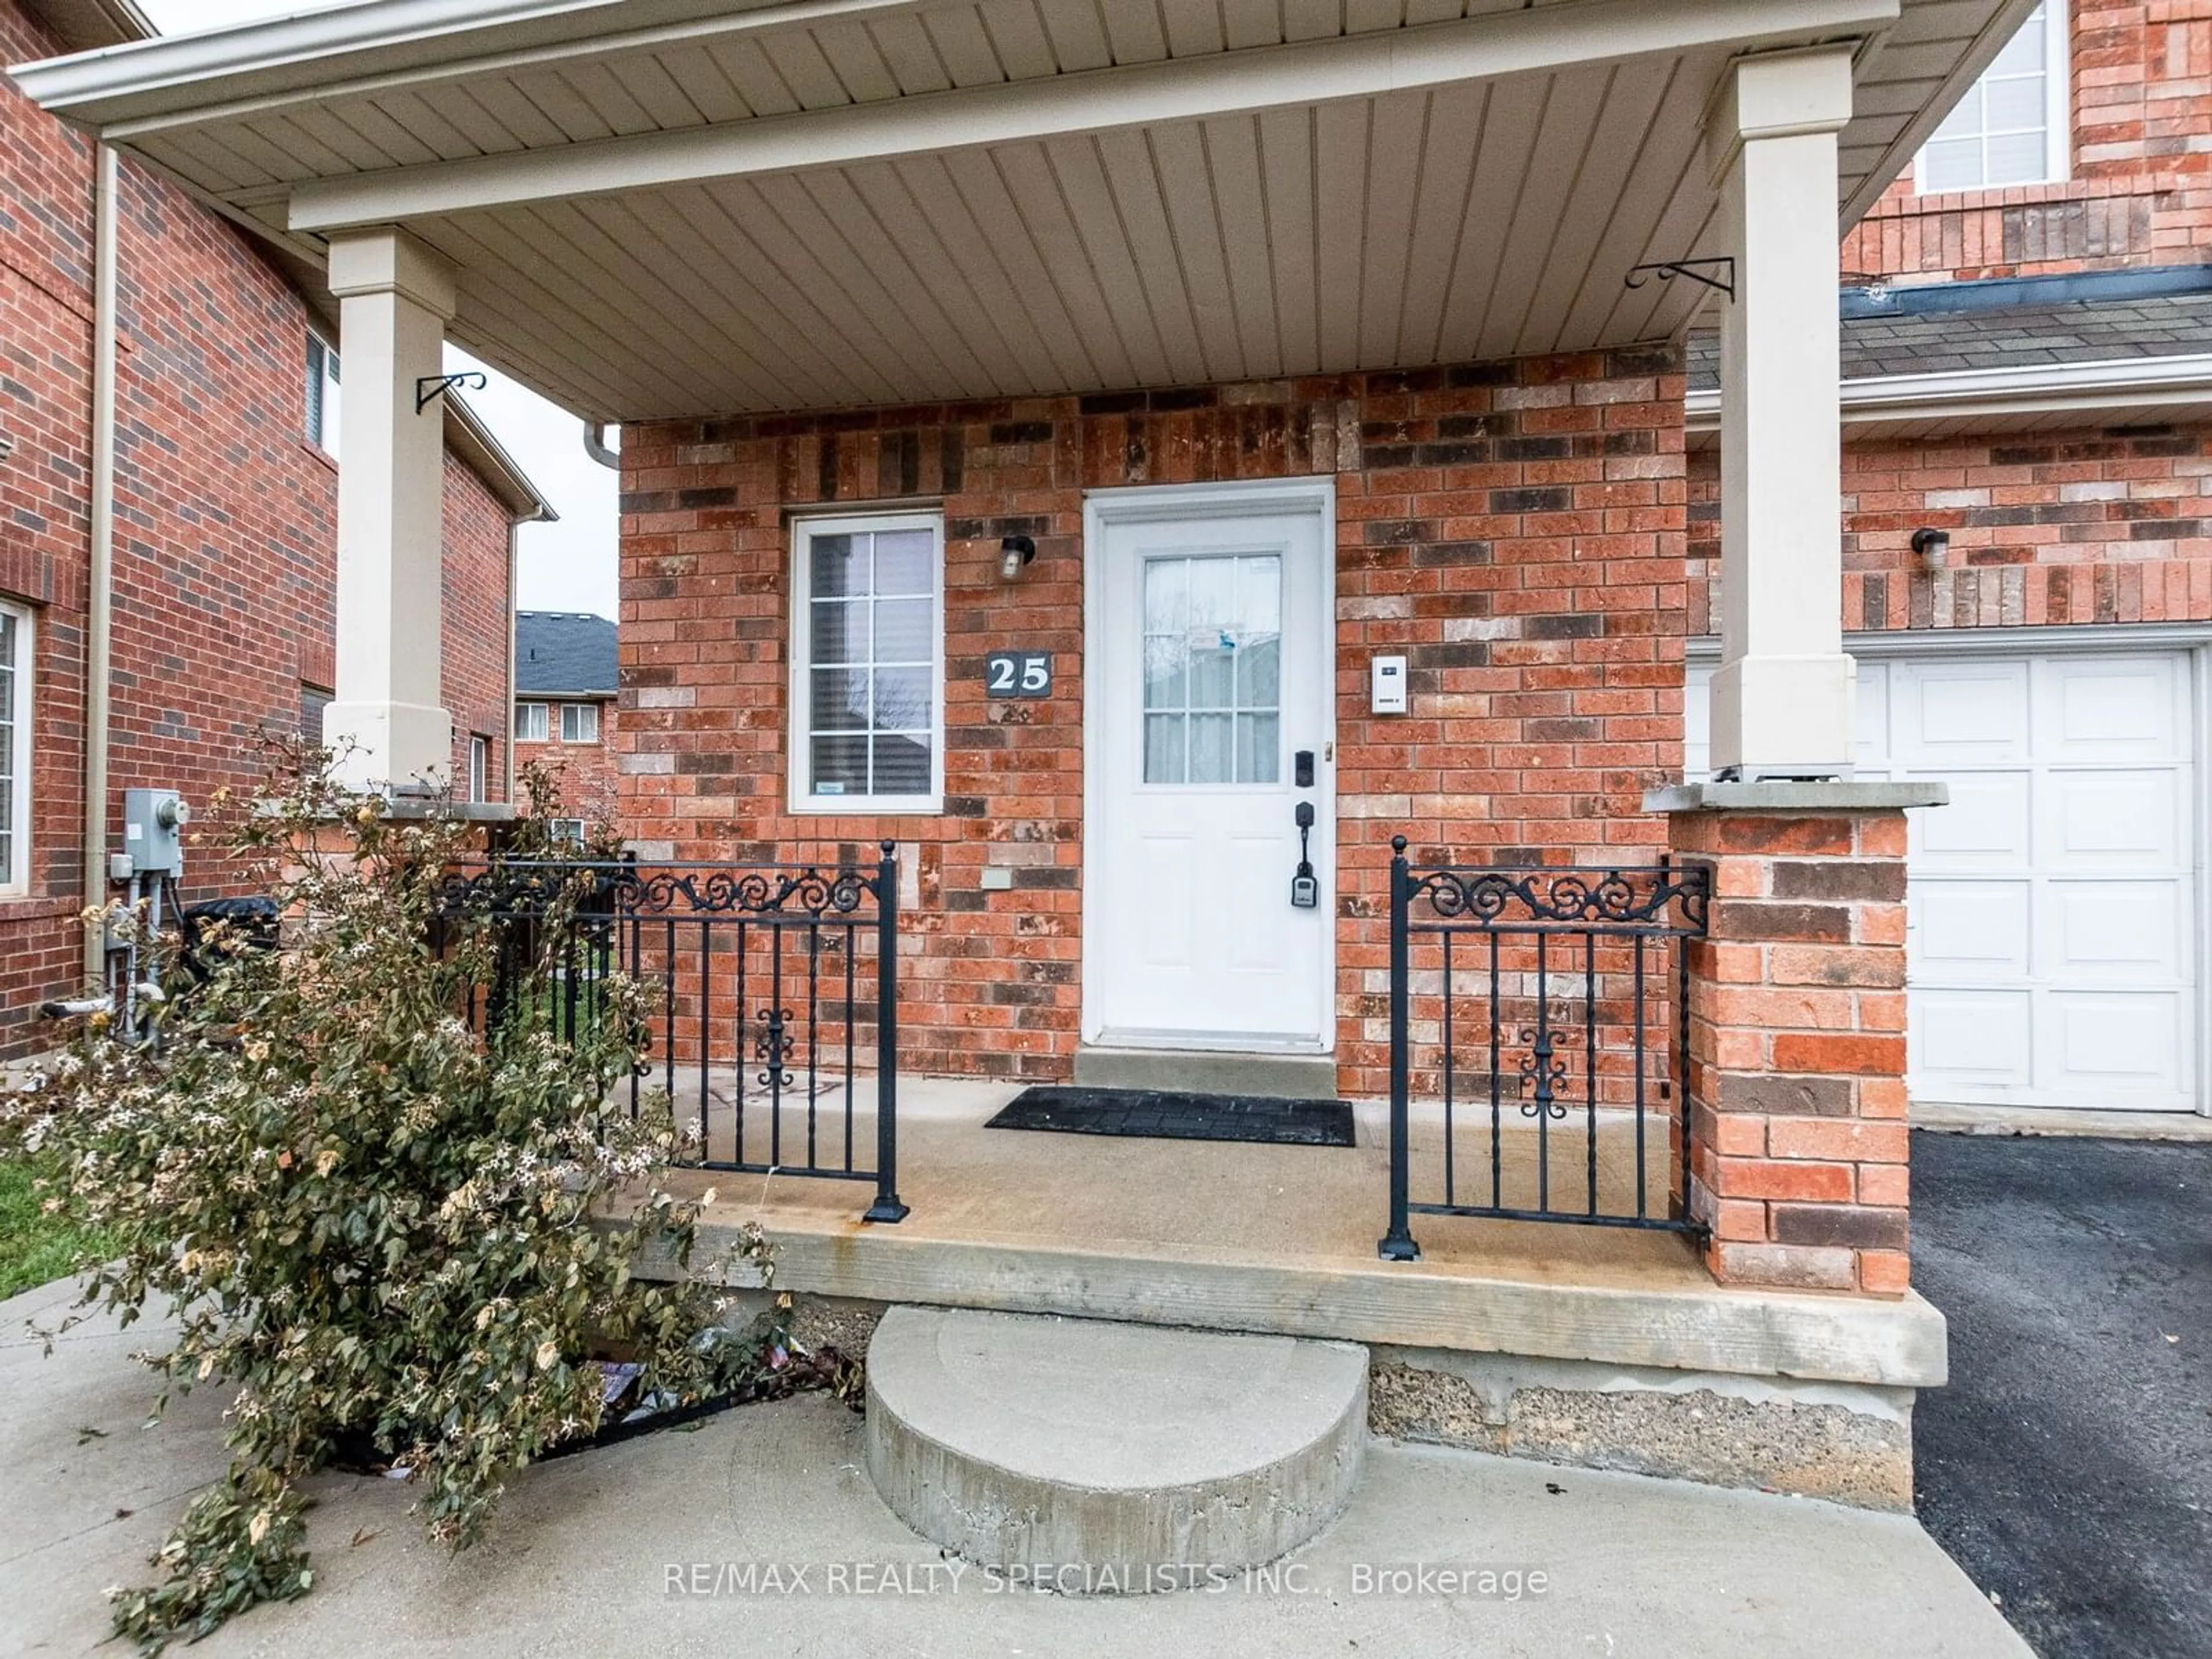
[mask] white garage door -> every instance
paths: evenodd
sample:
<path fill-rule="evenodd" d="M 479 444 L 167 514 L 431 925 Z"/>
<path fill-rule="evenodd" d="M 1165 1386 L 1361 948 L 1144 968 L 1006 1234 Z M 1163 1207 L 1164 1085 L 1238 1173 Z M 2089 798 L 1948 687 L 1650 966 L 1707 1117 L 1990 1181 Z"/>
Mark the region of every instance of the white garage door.
<path fill-rule="evenodd" d="M 1942 779 L 1950 786 L 1951 805 L 1911 815 L 1909 972 L 1912 1097 L 1922 1103 L 2183 1111 L 2197 1109 L 2196 793 L 2191 663 L 2185 653 L 1868 660 L 1859 665 L 1859 776 Z M 1693 674 L 1687 760 L 1695 776 L 1705 768 L 1705 674 Z"/>

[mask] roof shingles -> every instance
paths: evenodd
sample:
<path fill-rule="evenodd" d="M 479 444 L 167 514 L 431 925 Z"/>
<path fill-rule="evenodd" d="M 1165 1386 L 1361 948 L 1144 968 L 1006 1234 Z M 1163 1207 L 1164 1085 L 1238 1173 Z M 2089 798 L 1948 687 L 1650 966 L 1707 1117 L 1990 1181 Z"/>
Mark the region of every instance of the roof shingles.
<path fill-rule="evenodd" d="M 1986 311 L 1845 318 L 1842 323 L 1842 378 L 1851 380 L 1909 375 L 2212 353 L 2212 294 L 2191 294 L 2111 301 L 2081 301 Z M 1718 341 L 1714 335 L 1694 336 L 1689 343 L 1688 372 L 1692 389 L 1707 390 L 1718 385 Z"/>
<path fill-rule="evenodd" d="M 581 613 L 520 611 L 516 616 L 515 688 L 521 696 L 613 696 L 619 684 L 617 623 L 600 616 Z"/>

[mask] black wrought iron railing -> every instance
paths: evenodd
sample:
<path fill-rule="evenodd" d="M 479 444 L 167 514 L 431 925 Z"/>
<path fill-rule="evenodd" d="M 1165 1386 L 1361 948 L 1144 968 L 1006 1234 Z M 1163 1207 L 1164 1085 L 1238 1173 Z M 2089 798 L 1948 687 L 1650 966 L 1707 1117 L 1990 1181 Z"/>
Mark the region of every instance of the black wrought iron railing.
<path fill-rule="evenodd" d="M 1687 941 L 1705 932 L 1710 880 L 1703 867 L 1669 865 L 1613 868 L 1415 866 L 1401 836 L 1393 842 L 1389 933 L 1390 1216 L 1379 1252 L 1386 1260 L 1419 1259 L 1408 1218 L 1418 1213 L 1695 1231 L 1686 1196 L 1689 1189 Z"/>
<path fill-rule="evenodd" d="M 444 894 L 447 915 L 491 921 L 500 928 L 496 969 L 472 1018 L 501 1018 L 513 1008 L 526 963 L 547 969 L 530 981 L 544 1005 L 530 1012 L 571 1042 L 612 1013 L 603 988 L 614 974 L 653 987 L 653 1011 L 629 1036 L 642 1053 L 627 1086 L 634 1114 L 653 1087 L 665 1091 L 686 1146 L 683 1162 L 705 1169 L 874 1182 L 868 1221 L 896 1222 L 908 1212 L 896 1193 L 898 862 L 894 843 L 884 842 L 878 861 L 755 866 L 495 858 L 449 871 Z"/>

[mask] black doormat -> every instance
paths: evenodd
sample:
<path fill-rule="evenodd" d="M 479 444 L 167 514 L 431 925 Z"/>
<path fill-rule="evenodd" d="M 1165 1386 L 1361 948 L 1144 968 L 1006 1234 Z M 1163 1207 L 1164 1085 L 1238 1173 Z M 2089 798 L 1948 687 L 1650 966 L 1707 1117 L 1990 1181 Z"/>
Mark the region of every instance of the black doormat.
<path fill-rule="evenodd" d="M 1347 1102 L 1081 1086 L 1035 1086 L 1023 1091 L 985 1127 L 1117 1136 L 1345 1147 L 1355 1146 L 1353 1112 Z"/>

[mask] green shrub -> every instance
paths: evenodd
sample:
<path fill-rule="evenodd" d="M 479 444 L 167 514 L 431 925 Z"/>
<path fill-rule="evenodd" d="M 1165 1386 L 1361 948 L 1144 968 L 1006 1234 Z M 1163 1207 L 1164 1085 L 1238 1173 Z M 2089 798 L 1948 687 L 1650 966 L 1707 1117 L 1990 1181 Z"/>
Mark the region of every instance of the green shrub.
<path fill-rule="evenodd" d="M 644 988 L 616 975 L 594 983 L 596 1018 L 556 1036 L 545 1018 L 552 966 L 537 941 L 556 939 L 575 891 L 548 894 L 544 925 L 520 933 L 450 899 L 446 872 L 475 832 L 447 817 L 404 820 L 300 764 L 258 803 L 218 808 L 223 854 L 280 901 L 285 921 L 276 949 L 216 933 L 212 977 L 167 1005 L 158 1054 L 94 1031 L 15 1125 L 37 1153 L 58 1161 L 68 1211 L 109 1241 L 118 1259 L 91 1276 L 85 1300 L 131 1322 L 149 1306 L 178 1310 L 174 1344 L 149 1360 L 172 1389 L 234 1384 L 228 1480 L 197 1500 L 158 1558 L 159 1583 L 115 1594 L 115 1629 L 152 1651 L 174 1633 L 201 1634 L 256 1601 L 299 1595 L 309 1586 L 297 1482 L 312 1470 L 375 1449 L 411 1475 L 431 1536 L 459 1547 L 481 1536 L 507 1478 L 550 1446 L 592 1433 L 601 1422 L 603 1380 L 591 1354 L 614 1352 L 643 1364 L 647 1393 L 684 1403 L 727 1389 L 759 1346 L 702 1340 L 718 1310 L 705 1290 L 634 1276 L 645 1251 L 690 1260 L 696 1209 L 662 1183 L 678 1139 L 662 1102 L 633 1122 L 625 1087 L 651 1008 Z M 514 988 L 489 1023 L 480 1012 L 503 949 Z M 751 1233 L 741 1247 L 767 1277 L 767 1248 Z"/>

